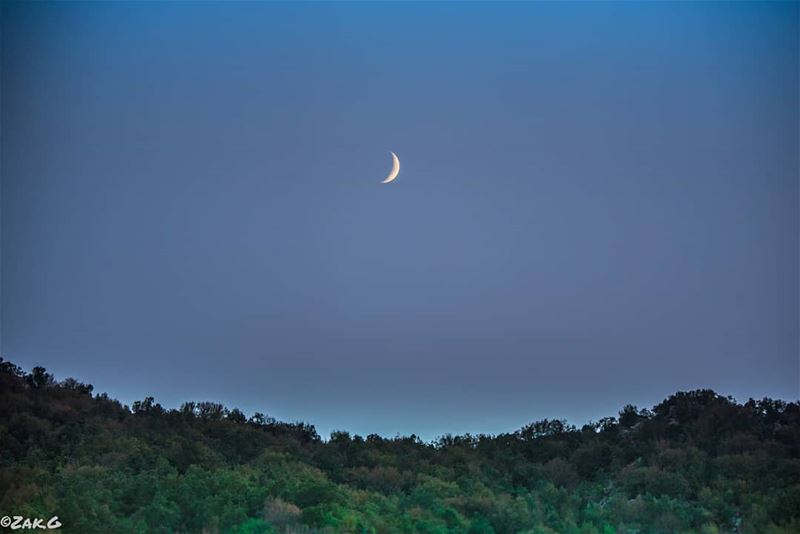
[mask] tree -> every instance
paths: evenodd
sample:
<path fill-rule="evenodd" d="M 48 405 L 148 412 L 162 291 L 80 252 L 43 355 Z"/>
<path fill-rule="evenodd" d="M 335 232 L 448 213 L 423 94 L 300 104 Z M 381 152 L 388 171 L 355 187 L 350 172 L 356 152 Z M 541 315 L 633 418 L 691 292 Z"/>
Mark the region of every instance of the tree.
<path fill-rule="evenodd" d="M 45 367 L 37 366 L 32 369 L 31 374 L 27 377 L 29 385 L 34 388 L 37 389 L 48 387 L 53 385 L 55 381 L 52 374 L 46 372 Z"/>
<path fill-rule="evenodd" d="M 244 424 L 247 420 L 246 415 L 237 408 L 233 408 L 227 415 L 227 419 L 235 423 Z"/>
<path fill-rule="evenodd" d="M 164 413 L 163 407 L 159 404 L 155 402 L 154 398 L 151 396 L 147 396 L 144 400 L 140 401 L 135 401 L 132 406 L 132 412 L 135 414 L 160 414 Z"/>

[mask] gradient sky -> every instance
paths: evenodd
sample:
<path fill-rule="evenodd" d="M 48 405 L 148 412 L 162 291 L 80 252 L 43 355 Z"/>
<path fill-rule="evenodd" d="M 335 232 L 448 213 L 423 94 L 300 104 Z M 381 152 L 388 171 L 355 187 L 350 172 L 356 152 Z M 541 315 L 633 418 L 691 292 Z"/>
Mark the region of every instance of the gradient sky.
<path fill-rule="evenodd" d="M 339 428 L 361 433 L 437 435 L 448 432 L 502 432 L 543 417 L 565 417 L 577 425 L 615 412 L 628 402 L 648 407 L 679 389 L 706 387 L 737 397 L 798 398 L 798 366 L 798 3 L 491 3 L 152 3 L 4 4 L 2 27 L 2 354 L 27 368 L 41 364 L 61 377 L 74 376 L 127 403 L 150 394 L 169 408 L 188 400 L 208 400 L 314 424 L 324 434 Z M 380 185 L 391 164 L 389 150 L 398 153 L 403 167 L 395 184 Z"/>

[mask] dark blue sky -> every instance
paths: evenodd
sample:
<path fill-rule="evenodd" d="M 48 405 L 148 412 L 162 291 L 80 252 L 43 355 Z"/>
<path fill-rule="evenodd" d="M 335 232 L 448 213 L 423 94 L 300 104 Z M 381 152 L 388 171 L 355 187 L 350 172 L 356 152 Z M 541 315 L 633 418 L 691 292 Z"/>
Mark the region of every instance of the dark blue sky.
<path fill-rule="evenodd" d="M 169 407 L 186 400 L 210 400 L 316 425 L 323 434 L 339 427 L 362 433 L 508 432 L 533 419 L 562 416 L 577 424 L 611 414 L 628 402 L 649 406 L 679 389 L 707 387 L 738 397 L 798 397 L 798 3 L 704 3 L 560 3 L 397 3 L 161 3 L 3 4 L 2 49 L 2 353 L 7 359 L 84 380 L 128 403 L 150 394 Z M 389 150 L 398 153 L 403 166 L 396 183 L 380 185 L 391 164 Z"/>

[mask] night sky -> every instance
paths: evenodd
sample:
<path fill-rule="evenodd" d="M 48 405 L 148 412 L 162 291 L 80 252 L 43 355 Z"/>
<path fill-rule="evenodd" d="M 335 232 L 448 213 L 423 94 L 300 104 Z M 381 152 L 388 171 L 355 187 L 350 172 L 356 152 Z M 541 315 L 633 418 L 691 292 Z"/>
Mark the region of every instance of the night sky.
<path fill-rule="evenodd" d="M 387 435 L 511 431 L 537 418 L 564 417 L 576 425 L 612 414 L 628 402 L 648 407 L 677 390 L 709 387 L 727 395 L 797 399 L 798 393 L 798 69 L 799 3 L 610 3 L 606 4 L 452 3 L 152 3 L 2 4 L 2 354 L 26 368 L 42 364 L 59 377 L 74 376 L 127 403 L 151 395 L 168 408 L 189 400 L 211 400 L 284 419 L 310 421 L 324 435 L 335 429 Z M 380 185 L 391 166 L 390 150 L 399 154 L 402 172 L 393 184 Z"/>

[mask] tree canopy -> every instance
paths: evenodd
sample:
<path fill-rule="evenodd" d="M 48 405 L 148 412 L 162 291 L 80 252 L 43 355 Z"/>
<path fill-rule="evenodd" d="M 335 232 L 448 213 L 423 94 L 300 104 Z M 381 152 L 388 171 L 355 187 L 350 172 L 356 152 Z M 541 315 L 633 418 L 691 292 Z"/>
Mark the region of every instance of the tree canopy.
<path fill-rule="evenodd" d="M 291 532 L 424 533 L 635 533 L 800 532 L 800 405 L 771 398 L 740 403 L 709 390 L 679 392 L 648 410 L 626 405 L 617 415 L 578 428 L 560 420 L 538 420 L 514 432 L 495 435 L 446 435 L 429 444 L 414 436 L 358 436 L 339 430 L 323 441 L 311 424 L 281 422 L 258 412 L 248 418 L 241 410 L 210 402 L 188 402 L 176 409 L 166 409 L 150 396 L 128 407 L 74 379 L 58 381 L 41 366 L 28 372 L 0 358 L 0 513 L 30 517 L 59 517 L 64 533 L 178 532 L 285 533 Z"/>

